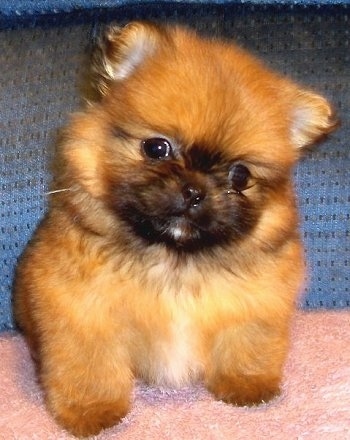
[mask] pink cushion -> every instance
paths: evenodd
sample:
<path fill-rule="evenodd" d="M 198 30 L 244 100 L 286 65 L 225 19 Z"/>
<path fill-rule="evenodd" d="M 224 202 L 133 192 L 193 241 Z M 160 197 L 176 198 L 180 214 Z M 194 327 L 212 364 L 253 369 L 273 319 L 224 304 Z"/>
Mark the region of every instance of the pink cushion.
<path fill-rule="evenodd" d="M 309 313 L 297 312 L 292 335 L 292 348 L 285 370 L 285 377 L 282 396 L 269 404 L 255 408 L 236 408 L 217 401 L 200 385 L 178 390 L 161 389 L 138 384 L 135 390 L 133 409 L 120 425 L 103 432 L 95 439 L 138 440 L 241 440 L 285 439 L 292 440 L 341 440 L 350 439 L 350 311 L 343 310 L 338 312 L 333 311 Z M 33 365 L 22 337 L 17 334 L 0 334 L 0 439 L 12 440 L 63 440 L 73 438 L 57 426 L 45 409 L 42 393 L 35 379 Z"/>

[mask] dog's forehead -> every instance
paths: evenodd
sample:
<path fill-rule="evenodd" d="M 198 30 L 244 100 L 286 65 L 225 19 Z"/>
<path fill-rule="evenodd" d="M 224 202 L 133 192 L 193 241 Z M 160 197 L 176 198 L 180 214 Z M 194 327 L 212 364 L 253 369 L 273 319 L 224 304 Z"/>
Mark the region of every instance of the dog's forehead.
<path fill-rule="evenodd" d="M 182 146 L 181 155 L 184 161 L 186 166 L 191 169 L 205 172 L 210 170 L 214 168 L 218 168 L 225 167 L 230 163 L 230 159 L 216 146 L 211 145 L 206 142 L 200 142 L 190 145 Z"/>
<path fill-rule="evenodd" d="M 151 118 L 158 113 L 163 117 L 188 119 L 192 122 L 223 125 L 235 118 L 235 114 L 244 112 L 270 104 L 273 100 L 268 103 L 263 101 L 269 100 L 270 91 L 275 87 L 275 77 L 271 76 L 259 63 L 247 62 L 243 55 L 238 55 L 231 47 L 220 51 L 220 46 L 208 44 L 204 47 L 180 46 L 177 51 L 161 52 L 150 59 L 139 72 L 137 76 L 137 99 L 140 103 L 145 100 L 144 104 L 149 106 Z M 255 114 L 258 119 L 260 114 Z"/>
<path fill-rule="evenodd" d="M 156 133 L 166 135 L 179 141 L 179 145 L 190 146 L 196 145 L 196 157 L 201 153 L 207 155 L 209 164 L 216 157 L 214 152 L 221 152 L 223 156 L 234 158 L 247 155 L 257 156 L 266 155 L 266 161 L 284 160 L 282 152 L 278 157 L 273 151 L 280 151 L 288 136 L 286 110 L 274 95 L 278 84 L 274 75 L 250 58 L 225 47 L 223 51 L 216 45 L 209 44 L 203 47 L 179 45 L 176 51 L 162 52 L 148 60 L 125 84 L 122 96 L 117 96 L 126 102 L 125 112 L 146 127 L 150 128 Z M 284 153 L 288 155 L 289 145 Z M 115 105 L 120 106 L 119 98 Z"/>
<path fill-rule="evenodd" d="M 211 66 L 204 63 L 197 64 L 188 60 L 187 64 L 183 63 L 169 65 L 166 61 L 160 68 L 158 63 L 151 64 L 138 75 L 129 81 L 130 88 L 126 87 L 128 111 L 134 117 L 138 117 L 145 126 L 153 128 L 160 133 L 168 133 L 173 137 L 183 139 L 187 145 L 195 143 L 201 144 L 214 145 L 221 143 L 224 132 L 229 132 L 234 125 L 238 115 L 242 115 L 244 110 L 234 88 L 227 79 L 223 79 Z"/>

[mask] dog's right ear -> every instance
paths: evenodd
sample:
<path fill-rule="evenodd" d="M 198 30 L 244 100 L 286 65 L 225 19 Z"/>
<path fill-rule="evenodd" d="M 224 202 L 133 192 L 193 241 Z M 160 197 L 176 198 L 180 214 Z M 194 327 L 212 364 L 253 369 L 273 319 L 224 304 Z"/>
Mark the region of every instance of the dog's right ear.
<path fill-rule="evenodd" d="M 130 76 L 133 72 L 145 59 L 153 54 L 159 46 L 160 40 L 168 37 L 165 28 L 148 22 L 132 22 L 123 27 L 115 26 L 111 25 L 97 41 L 96 46 L 93 51 L 91 66 L 91 85 L 99 97 L 104 96 L 107 92 L 113 82 L 123 80 Z"/>

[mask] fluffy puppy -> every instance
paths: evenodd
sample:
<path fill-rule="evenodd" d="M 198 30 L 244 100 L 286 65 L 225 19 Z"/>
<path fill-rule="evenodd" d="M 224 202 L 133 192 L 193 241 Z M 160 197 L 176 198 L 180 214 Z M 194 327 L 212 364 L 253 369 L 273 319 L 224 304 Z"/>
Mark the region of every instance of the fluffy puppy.
<path fill-rule="evenodd" d="M 18 266 L 14 292 L 15 316 L 27 339 L 38 365 L 38 371 L 49 409 L 60 424 L 77 436 L 91 435 L 118 422 L 129 410 L 134 378 L 175 388 L 200 379 L 216 398 L 235 405 L 253 405 L 268 401 L 279 393 L 282 368 L 288 345 L 288 332 L 296 296 L 303 281 L 303 253 L 297 229 L 297 216 L 290 174 L 303 149 L 334 128 L 335 122 L 330 106 L 325 99 L 271 72 L 251 56 L 232 44 L 202 38 L 180 27 L 165 27 L 136 22 L 123 28 L 109 27 L 93 56 L 92 71 L 95 100 L 72 117 L 58 146 L 53 192 L 48 212 L 27 248 Z"/>

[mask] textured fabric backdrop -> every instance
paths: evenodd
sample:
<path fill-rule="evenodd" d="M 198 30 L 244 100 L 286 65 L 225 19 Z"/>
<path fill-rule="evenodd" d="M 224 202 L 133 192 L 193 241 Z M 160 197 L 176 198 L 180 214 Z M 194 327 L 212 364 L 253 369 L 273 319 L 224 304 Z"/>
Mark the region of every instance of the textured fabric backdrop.
<path fill-rule="evenodd" d="M 0 225 L 0 328 L 12 328 L 10 290 L 16 261 L 44 211 L 49 179 L 48 164 L 51 159 L 56 131 L 66 120 L 68 113 L 78 107 L 77 82 L 85 51 L 91 39 L 102 23 L 111 20 L 126 22 L 132 19 L 143 18 L 185 23 L 195 27 L 204 33 L 232 38 L 259 55 L 270 65 L 325 94 L 335 104 L 343 125 L 327 142 L 306 157 L 295 172 L 301 212 L 301 225 L 308 258 L 309 280 L 304 294 L 300 299 L 300 305 L 309 308 L 336 308 L 350 306 L 349 277 L 350 171 L 350 109 L 349 6 L 300 7 L 296 6 L 212 5 L 189 5 L 165 2 L 110 9 L 95 9 L 89 13 L 79 10 L 70 14 L 51 14 L 26 27 L 22 24 L 18 29 L 5 29 L 0 32 L 0 128 L 0 174 L 1 178 Z M 34 3 L 43 7 L 49 2 L 7 2 L 0 2 L 0 24 L 3 23 L 5 6 Z M 57 4 L 70 3 L 57 0 Z M 98 2 L 107 5 L 111 2 Z"/>
<path fill-rule="evenodd" d="M 125 5 L 130 5 L 144 3 L 154 4 L 155 0 L 64 0 L 0 0 L 0 12 L 8 17 L 12 15 L 32 15 L 52 13 L 69 12 L 76 10 L 80 10 L 117 7 Z M 267 4 L 287 4 L 320 5 L 349 4 L 350 0 L 260 0 L 241 0 L 236 3 Z M 203 4 L 207 3 L 216 4 L 220 4 L 231 3 L 227 0 L 212 0 L 208 1 L 202 0 L 185 0 L 189 4 Z M 184 3 L 183 0 L 173 0 L 172 2 L 168 0 L 157 0 L 157 4 L 166 3 Z"/>

